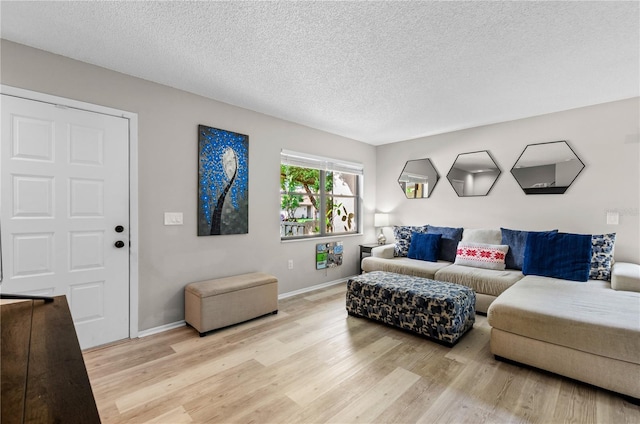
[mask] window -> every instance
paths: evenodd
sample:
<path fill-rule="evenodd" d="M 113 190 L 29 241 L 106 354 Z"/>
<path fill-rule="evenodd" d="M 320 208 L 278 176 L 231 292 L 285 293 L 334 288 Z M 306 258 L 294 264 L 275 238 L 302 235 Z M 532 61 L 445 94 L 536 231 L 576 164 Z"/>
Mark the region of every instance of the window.
<path fill-rule="evenodd" d="M 283 150 L 281 154 L 280 177 L 280 225 L 281 239 L 288 239 L 357 233 L 359 226 L 360 199 L 359 194 L 363 170 L 362 165 Z"/>

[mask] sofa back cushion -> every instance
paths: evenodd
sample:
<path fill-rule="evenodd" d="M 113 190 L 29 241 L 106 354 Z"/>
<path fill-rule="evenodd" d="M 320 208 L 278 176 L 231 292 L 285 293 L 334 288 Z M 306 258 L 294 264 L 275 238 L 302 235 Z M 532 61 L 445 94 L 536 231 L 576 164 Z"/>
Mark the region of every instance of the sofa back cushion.
<path fill-rule="evenodd" d="M 498 245 L 502 244 L 502 235 L 500 229 L 469 229 L 465 228 L 463 232 L 462 238 L 461 242 L 476 243 L 480 243 L 487 244 Z"/>
<path fill-rule="evenodd" d="M 592 252 L 591 235 L 560 233 L 530 233 L 527 237 L 522 274 L 543 276 L 582 282 L 588 281 L 591 267 Z"/>
<path fill-rule="evenodd" d="M 441 234 L 435 234 L 413 233 L 412 236 L 408 253 L 408 258 L 422 260 L 432 262 L 437 262 L 438 258 L 439 248 L 441 238 Z"/>
<path fill-rule="evenodd" d="M 427 228 L 427 234 L 442 234 L 441 238 L 438 259 L 450 262 L 454 262 L 456 257 L 457 247 L 462 238 L 463 228 L 439 227 L 428 225 Z"/>

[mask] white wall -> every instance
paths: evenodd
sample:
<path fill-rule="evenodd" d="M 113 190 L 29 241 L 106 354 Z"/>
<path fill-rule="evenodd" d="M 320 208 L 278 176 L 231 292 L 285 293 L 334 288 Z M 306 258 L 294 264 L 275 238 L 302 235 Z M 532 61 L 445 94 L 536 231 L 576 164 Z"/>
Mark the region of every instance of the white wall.
<path fill-rule="evenodd" d="M 183 286 L 189 282 L 247 272 L 260 271 L 271 273 L 279 279 L 279 292 L 284 293 L 343 278 L 358 273 L 359 243 L 374 241 L 373 215 L 376 176 L 375 150 L 373 146 L 218 102 L 192 94 L 3 40 L 1 46 L 1 84 L 12 86 L 138 113 L 139 122 L 139 209 L 140 213 L 139 258 L 140 303 L 139 328 L 145 330 L 184 319 Z M 344 241 L 344 263 L 341 267 L 319 271 L 315 269 L 315 240 L 281 243 L 280 238 L 279 153 L 283 148 L 322 156 L 339 155 L 341 159 L 363 163 L 365 170 L 364 187 L 365 235 L 336 238 Z M 197 127 L 199 123 L 249 135 L 249 233 L 244 235 L 197 237 Z M 184 212 L 184 226 L 163 226 L 163 212 Z M 287 270 L 288 259 L 294 260 L 294 270 Z"/>
<path fill-rule="evenodd" d="M 391 224 L 451 226 L 478 228 L 494 228 L 505 227 L 515 229 L 540 230 L 557 228 L 561 231 L 594 234 L 617 232 L 615 260 L 640 262 L 640 178 L 639 125 L 640 117 L 639 98 L 631 99 L 530 118 L 380 146 L 377 151 L 377 206 L 379 210 L 391 213 Z M 564 195 L 525 195 L 509 171 L 527 144 L 553 141 L 566 140 L 585 164 L 585 168 Z M 503 172 L 487 197 L 459 198 L 445 177 L 458 154 L 488 149 Z M 407 159 L 431 157 L 441 177 L 429 199 L 407 200 L 395 182 Z M 620 212 L 620 225 L 606 225 L 606 213 L 609 209 Z M 391 231 L 387 231 L 388 238 L 392 237 Z"/>

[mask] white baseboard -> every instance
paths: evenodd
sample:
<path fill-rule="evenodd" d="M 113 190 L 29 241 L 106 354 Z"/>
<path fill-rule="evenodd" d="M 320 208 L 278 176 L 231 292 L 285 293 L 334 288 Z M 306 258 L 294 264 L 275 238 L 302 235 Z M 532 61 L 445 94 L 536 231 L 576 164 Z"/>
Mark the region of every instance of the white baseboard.
<path fill-rule="evenodd" d="M 353 276 L 348 277 L 344 277 L 340 279 L 324 283 L 301 289 L 285 293 L 280 294 L 277 299 L 283 299 L 301 294 L 307 293 L 313 291 L 324 288 L 343 283 Z"/>
<path fill-rule="evenodd" d="M 181 327 L 186 325 L 186 322 L 183 320 L 171 323 L 156 327 L 145 330 L 138 331 L 138 337 L 141 338 L 159 333 L 177 328 Z"/>
<path fill-rule="evenodd" d="M 345 277 L 340 279 L 293 291 L 278 295 L 279 300 L 306 293 L 342 283 L 352 277 Z M 186 325 L 185 320 L 179 321 L 152 328 L 145 330 L 138 331 L 138 337 L 141 338 L 160 333 L 166 331 L 181 327 Z"/>

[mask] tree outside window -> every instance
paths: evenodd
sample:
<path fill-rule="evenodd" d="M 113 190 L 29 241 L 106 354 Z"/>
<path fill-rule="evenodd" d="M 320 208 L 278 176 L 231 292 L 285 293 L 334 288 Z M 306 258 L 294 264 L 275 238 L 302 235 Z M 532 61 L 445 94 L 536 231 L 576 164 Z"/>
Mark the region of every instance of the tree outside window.
<path fill-rule="evenodd" d="M 281 164 L 280 172 L 281 198 L 281 235 L 282 239 L 353 233 L 357 233 L 357 222 L 359 175 L 335 171 L 329 171 Z"/>

